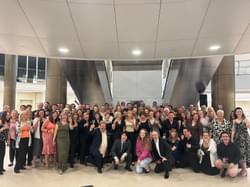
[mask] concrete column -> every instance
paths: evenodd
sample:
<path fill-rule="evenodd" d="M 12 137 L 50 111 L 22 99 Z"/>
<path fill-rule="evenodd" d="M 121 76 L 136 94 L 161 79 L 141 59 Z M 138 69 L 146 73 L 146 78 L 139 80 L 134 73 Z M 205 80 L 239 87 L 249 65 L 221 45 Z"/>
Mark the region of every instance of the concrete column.
<path fill-rule="evenodd" d="M 225 113 L 225 118 L 229 119 L 230 114 L 233 109 L 234 109 L 235 105 L 235 65 L 234 56 L 225 56 L 222 60 L 222 61 L 213 77 L 212 82 L 212 106 L 213 106 L 216 111 L 221 104 Z"/>
<path fill-rule="evenodd" d="M 48 59 L 47 61 L 47 65 L 46 84 L 46 91 L 45 100 L 51 103 L 52 104 L 66 104 L 67 92 L 67 82 L 62 69 L 61 66 L 61 61 L 56 59 Z"/>
<path fill-rule="evenodd" d="M 64 72 L 66 76 L 80 103 L 89 104 L 101 104 L 105 103 L 105 100 L 103 92 L 98 76 L 96 67 L 95 62 L 91 61 L 80 61 L 70 60 L 66 60 L 63 62 Z"/>
<path fill-rule="evenodd" d="M 5 59 L 4 74 L 4 97 L 3 104 L 5 105 L 9 105 L 10 107 L 10 109 L 15 109 L 16 91 L 16 81 L 17 63 L 17 59 L 15 55 L 5 55 Z"/>

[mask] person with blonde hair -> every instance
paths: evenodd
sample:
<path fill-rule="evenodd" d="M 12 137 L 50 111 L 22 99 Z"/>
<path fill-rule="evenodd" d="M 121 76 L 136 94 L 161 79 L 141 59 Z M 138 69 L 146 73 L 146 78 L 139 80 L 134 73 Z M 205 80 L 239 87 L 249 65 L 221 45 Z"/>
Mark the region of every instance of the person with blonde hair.
<path fill-rule="evenodd" d="M 19 119 L 19 123 L 17 127 L 17 137 L 16 142 L 17 154 L 18 152 L 14 171 L 16 173 L 20 173 L 20 170 L 22 170 L 26 169 L 25 166 L 26 157 L 28 153 L 29 146 L 31 146 L 31 124 L 28 118 L 28 112 L 26 111 L 22 111 L 20 114 Z"/>
<path fill-rule="evenodd" d="M 56 123 L 56 125 L 53 139 L 53 143 L 54 145 L 57 144 L 57 148 L 58 166 L 59 174 L 63 174 L 67 169 L 69 152 L 70 143 L 69 132 L 69 127 L 68 114 L 64 112 L 62 112 L 60 116 L 60 121 Z"/>

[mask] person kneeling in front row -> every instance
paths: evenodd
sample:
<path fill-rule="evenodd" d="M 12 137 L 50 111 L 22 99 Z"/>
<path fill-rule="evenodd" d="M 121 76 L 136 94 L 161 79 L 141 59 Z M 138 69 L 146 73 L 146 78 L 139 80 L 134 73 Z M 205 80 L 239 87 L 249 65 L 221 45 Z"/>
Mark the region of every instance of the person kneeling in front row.
<path fill-rule="evenodd" d="M 218 157 L 219 159 L 215 161 L 215 166 L 219 169 L 221 170 L 221 177 L 225 177 L 226 175 L 226 174 L 231 177 L 236 177 L 238 173 L 238 166 L 240 159 L 240 152 L 238 148 L 235 144 L 230 141 L 230 137 L 228 133 L 226 132 L 222 132 L 221 135 L 222 143 L 218 144 L 217 147 L 217 151 Z"/>
<path fill-rule="evenodd" d="M 120 164 L 125 161 L 126 163 L 125 169 L 129 171 L 132 171 L 131 166 L 132 160 L 131 149 L 131 145 L 130 141 L 129 141 L 126 133 L 124 132 L 123 132 L 120 139 L 116 140 L 113 145 L 112 148 L 111 153 L 112 155 L 114 168 L 115 170 L 118 169 L 119 164 Z"/>
<path fill-rule="evenodd" d="M 155 173 L 165 172 L 164 178 L 169 178 L 169 172 L 174 162 L 174 160 L 172 154 L 170 145 L 168 145 L 167 141 L 164 139 L 160 139 L 159 137 L 159 133 L 156 131 L 152 131 L 151 135 L 153 140 L 152 141 L 152 155 L 156 163 L 155 169 Z"/>

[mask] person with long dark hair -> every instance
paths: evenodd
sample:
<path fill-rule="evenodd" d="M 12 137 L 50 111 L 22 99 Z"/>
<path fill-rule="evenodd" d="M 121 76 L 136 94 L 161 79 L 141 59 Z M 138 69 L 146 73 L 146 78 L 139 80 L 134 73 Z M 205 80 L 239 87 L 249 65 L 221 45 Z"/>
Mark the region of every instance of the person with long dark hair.
<path fill-rule="evenodd" d="M 196 139 L 198 141 L 199 141 L 202 135 L 203 129 L 203 128 L 200 122 L 199 114 L 196 112 L 192 114 L 192 117 L 190 123 L 187 124 L 188 129 L 191 131 L 192 137 Z"/>
<path fill-rule="evenodd" d="M 237 107 L 234 111 L 234 116 L 232 134 L 232 141 L 238 146 L 240 150 L 241 156 L 240 162 L 241 172 L 240 171 L 241 176 L 247 176 L 247 168 L 250 164 L 250 136 L 248 132 L 248 129 L 250 129 L 250 122 L 246 117 L 242 109 L 243 108 Z"/>
<path fill-rule="evenodd" d="M 42 133 L 43 145 L 42 154 L 44 155 L 45 159 L 45 167 L 48 168 L 49 168 L 49 157 L 54 157 L 54 163 L 55 161 L 55 146 L 53 143 L 53 139 L 55 131 L 56 123 L 57 123 L 59 119 L 58 117 L 58 113 L 55 111 L 51 113 L 48 119 L 45 120 L 42 126 Z"/>
<path fill-rule="evenodd" d="M 5 172 L 5 170 L 3 166 L 4 166 L 4 160 L 6 149 L 6 144 L 8 136 L 8 130 L 9 126 L 8 125 L 6 115 L 7 117 L 7 112 L 3 112 L 0 119 L 0 175 L 3 175 L 3 172 Z"/>
<path fill-rule="evenodd" d="M 70 167 L 73 168 L 74 168 L 75 161 L 74 160 L 76 152 L 76 148 L 77 148 L 79 142 L 77 141 L 79 140 L 78 137 L 78 115 L 77 113 L 73 113 L 72 116 L 69 116 L 69 130 L 70 142 L 69 159 Z"/>
<path fill-rule="evenodd" d="M 35 167 L 36 167 L 36 159 L 41 157 L 42 149 L 42 126 L 45 120 L 45 111 L 42 109 L 36 112 L 36 116 L 34 120 L 33 119 L 33 124 L 32 128 L 33 132 L 33 157 L 32 166 Z"/>
<path fill-rule="evenodd" d="M 152 160 L 152 156 L 150 150 L 151 152 L 151 144 L 148 132 L 144 129 L 141 129 L 139 133 L 138 140 L 137 138 L 136 145 L 136 153 L 138 160 L 137 159 L 136 172 L 139 173 L 144 173 L 142 172 L 149 173 L 150 171 L 149 164 L 150 164 Z"/>

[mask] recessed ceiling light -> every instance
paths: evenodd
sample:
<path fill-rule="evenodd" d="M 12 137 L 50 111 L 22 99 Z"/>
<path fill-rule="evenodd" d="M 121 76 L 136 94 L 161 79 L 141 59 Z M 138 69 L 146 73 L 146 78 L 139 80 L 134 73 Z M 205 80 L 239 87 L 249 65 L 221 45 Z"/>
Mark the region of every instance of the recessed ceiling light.
<path fill-rule="evenodd" d="M 143 52 L 139 49 L 134 49 L 132 52 L 133 55 L 136 56 L 140 56 L 142 53 Z"/>
<path fill-rule="evenodd" d="M 215 51 L 220 49 L 222 47 L 219 45 L 213 45 L 209 47 L 210 52 L 211 51 Z"/>
<path fill-rule="evenodd" d="M 64 47 L 62 47 L 58 49 L 59 52 L 63 54 L 65 54 L 69 52 L 69 49 Z"/>

